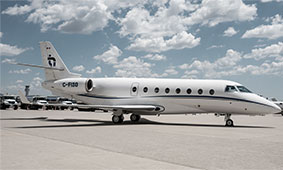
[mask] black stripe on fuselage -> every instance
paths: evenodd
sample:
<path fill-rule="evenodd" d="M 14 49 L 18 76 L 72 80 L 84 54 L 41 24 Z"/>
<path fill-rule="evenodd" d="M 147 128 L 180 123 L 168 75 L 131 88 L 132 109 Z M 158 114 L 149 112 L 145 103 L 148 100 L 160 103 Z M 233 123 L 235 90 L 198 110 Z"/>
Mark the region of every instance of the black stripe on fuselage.
<path fill-rule="evenodd" d="M 192 98 L 205 99 L 228 100 L 239 101 L 243 102 L 252 103 L 266 106 L 270 107 L 274 107 L 263 103 L 261 103 L 244 99 L 234 98 L 230 97 L 216 96 L 207 96 L 189 95 L 159 95 L 157 96 L 138 96 L 141 98 L 185 98 L 189 99 Z M 98 96 L 83 94 L 77 94 L 80 96 L 95 98 L 102 99 L 132 99 L 136 98 L 135 96 L 129 97 L 122 97 L 104 96 Z"/>

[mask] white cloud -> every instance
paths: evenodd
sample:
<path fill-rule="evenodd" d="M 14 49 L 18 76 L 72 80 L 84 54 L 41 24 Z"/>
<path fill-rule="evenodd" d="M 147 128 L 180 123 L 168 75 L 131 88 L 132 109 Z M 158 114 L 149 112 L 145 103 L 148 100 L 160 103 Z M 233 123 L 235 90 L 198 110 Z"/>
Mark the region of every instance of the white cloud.
<path fill-rule="evenodd" d="M 31 72 L 31 69 L 27 68 L 28 69 L 13 70 L 11 70 L 7 73 L 14 74 L 27 74 Z"/>
<path fill-rule="evenodd" d="M 7 90 L 11 90 L 16 91 L 16 94 L 19 89 L 24 89 L 24 86 L 21 84 L 15 84 L 17 85 L 13 84 L 11 85 L 10 85 L 5 88 L 2 89 L 6 91 Z"/>
<path fill-rule="evenodd" d="M 184 31 L 179 33 L 178 33 L 172 37 L 170 39 L 166 40 L 162 37 L 153 38 L 139 38 L 135 39 L 133 43 L 127 48 L 130 50 L 141 51 L 154 52 L 158 52 L 167 51 L 173 49 L 177 49 L 192 48 L 200 44 L 200 38 L 196 38 L 191 34 Z"/>
<path fill-rule="evenodd" d="M 59 30 L 66 33 L 74 33 L 89 34 L 95 31 L 101 30 L 108 25 L 108 20 L 112 17 L 111 13 L 107 10 L 107 6 L 101 3 L 97 3 L 92 7 L 88 9 L 86 8 L 88 7 L 84 6 L 80 8 L 76 8 L 74 5 L 72 9 L 66 9 L 67 13 L 71 14 L 74 10 L 77 14 L 74 18 L 68 19 L 66 20 L 62 19 L 64 22 L 58 26 L 58 30 Z M 96 2 L 94 1 L 88 1 L 91 2 Z M 78 5 L 81 3 L 77 4 Z"/>
<path fill-rule="evenodd" d="M 141 57 L 143 58 L 151 60 L 156 61 L 166 60 L 166 56 L 158 54 L 152 55 L 154 54 L 148 54 L 148 55 Z"/>
<path fill-rule="evenodd" d="M 269 19 L 273 21 L 272 22 L 271 25 L 261 25 L 257 27 L 250 30 L 248 30 L 243 34 L 242 38 L 261 38 L 276 39 L 282 37 L 283 37 L 283 20 L 281 15 L 278 14 L 273 17 Z"/>
<path fill-rule="evenodd" d="M 226 55 L 223 57 L 218 59 L 214 62 L 206 61 L 208 60 L 203 61 L 195 60 L 191 65 L 185 64 L 178 66 L 182 69 L 190 69 L 194 68 L 198 70 L 204 70 L 202 71 L 208 70 L 212 70 L 216 68 L 221 69 L 233 66 L 237 64 L 242 58 L 240 53 L 231 49 L 229 49 L 228 51 L 227 49 Z"/>
<path fill-rule="evenodd" d="M 214 26 L 218 24 L 223 22 L 236 21 L 248 21 L 252 20 L 256 17 L 257 13 L 256 14 L 257 9 L 255 5 L 247 5 L 242 2 L 242 0 L 203 0 L 200 7 L 196 11 L 192 13 L 190 17 L 186 18 L 186 23 L 190 25 L 198 24 L 198 23 L 202 25 Z"/>
<path fill-rule="evenodd" d="M 94 56 L 93 58 L 97 60 L 100 60 L 108 64 L 116 64 L 118 59 L 118 57 L 122 55 L 122 51 L 116 46 L 111 45 L 109 49 L 110 50 L 108 50 L 102 54 L 100 55 Z"/>
<path fill-rule="evenodd" d="M 207 48 L 208 49 L 221 48 L 225 47 L 222 45 L 213 45 Z"/>
<path fill-rule="evenodd" d="M 17 80 L 16 83 L 23 83 L 23 80 Z"/>
<path fill-rule="evenodd" d="M 31 11 L 32 9 L 32 7 L 28 5 L 20 6 L 19 7 L 17 3 L 16 5 L 12 7 L 8 7 L 7 9 L 2 12 L 2 14 L 15 15 L 20 15 L 25 14 Z"/>
<path fill-rule="evenodd" d="M 195 74 L 203 73 L 204 75 L 204 77 L 211 78 L 218 78 L 222 76 L 223 75 L 218 73 L 222 71 L 228 72 L 225 70 L 230 69 L 238 64 L 242 59 L 242 57 L 240 53 L 231 49 L 229 49 L 224 57 L 220 58 L 213 62 L 211 62 L 207 60 L 202 61 L 196 60 L 191 64 L 183 64 L 178 67 L 184 70 L 187 70 L 185 73 L 183 76 L 183 78 L 193 78 L 197 76 Z M 190 70 L 196 70 L 193 72 L 187 71 Z"/>
<path fill-rule="evenodd" d="M 178 73 L 179 72 L 175 69 L 176 68 L 172 66 L 168 68 L 164 71 L 164 72 L 168 74 L 169 75 L 177 75 Z"/>
<path fill-rule="evenodd" d="M 0 56 L 15 56 L 20 54 L 28 50 L 33 49 L 31 48 L 19 48 L 16 46 L 14 46 L 7 44 L 0 43 Z M 3 32 L 0 32 L 0 40 L 3 36 Z M 3 61 L 2 62 L 3 64 Z"/>
<path fill-rule="evenodd" d="M 102 70 L 100 66 L 97 66 L 96 68 L 89 70 L 86 71 L 87 74 L 90 74 L 101 73 L 101 69 Z"/>
<path fill-rule="evenodd" d="M 185 63 L 181 65 L 180 64 L 179 68 L 184 70 L 189 68 L 190 65 L 186 63 Z"/>
<path fill-rule="evenodd" d="M 79 66 L 74 66 L 72 69 L 72 70 L 80 72 L 85 70 L 85 67 L 82 65 L 77 65 Z"/>
<path fill-rule="evenodd" d="M 169 1 L 166 6 L 167 0 L 162 2 L 155 7 L 157 11 L 152 12 L 144 7 L 140 7 L 140 6 L 133 8 L 129 10 L 124 18 L 119 18 L 119 22 L 121 26 L 120 33 L 121 36 L 125 36 L 130 35 L 134 37 L 138 35 L 144 37 L 157 37 L 172 36 L 180 32 L 187 30 L 186 26 L 183 22 L 184 17 L 184 12 L 190 12 L 195 9 L 199 5 L 192 4 L 188 1 L 180 0 L 173 1 Z"/>
<path fill-rule="evenodd" d="M 251 53 L 246 54 L 242 57 L 247 58 L 252 58 L 256 60 L 264 59 L 265 58 L 270 57 L 274 57 L 278 60 L 282 60 L 283 58 L 283 42 L 279 42 L 276 44 L 271 44 L 271 45 L 264 48 L 259 48 L 253 49 L 252 48 Z"/>
<path fill-rule="evenodd" d="M 271 1 L 278 2 L 283 2 L 283 0 L 262 0 L 260 1 L 264 3 L 269 2 L 273 2 Z"/>
<path fill-rule="evenodd" d="M 115 20 L 111 13 L 117 12 L 121 13 L 121 9 L 126 9 L 131 7 L 135 5 L 147 3 L 147 1 L 140 0 L 130 1 L 132 0 L 116 1 L 117 0 L 107 1 L 99 0 L 93 1 L 67 0 L 53 1 L 33 0 L 29 0 L 27 4 L 21 6 L 17 4 L 13 7 L 9 7 L 2 12 L 2 14 L 13 15 L 21 15 L 26 14 L 27 16 L 26 22 L 31 22 L 36 24 L 40 24 L 42 33 L 48 30 L 57 30 L 66 33 L 70 33 L 89 34 L 95 31 L 101 30 L 108 25 L 109 20 Z"/>
<path fill-rule="evenodd" d="M 168 68 L 164 70 L 164 73 L 163 73 L 159 75 L 160 74 L 155 74 L 155 77 L 169 77 L 175 75 L 179 74 L 178 73 L 178 72 L 175 68 L 175 66 L 169 66 Z"/>
<path fill-rule="evenodd" d="M 269 75 L 282 76 L 283 74 L 283 61 L 279 62 L 265 62 L 262 64 L 258 66 L 255 65 L 239 66 L 235 68 L 231 71 L 226 73 L 228 75 L 234 75 L 246 73 L 249 73 L 253 75 Z"/>
<path fill-rule="evenodd" d="M 36 88 L 41 87 L 41 82 L 44 80 L 42 78 L 38 77 L 34 77 L 31 83 L 31 88 Z"/>
<path fill-rule="evenodd" d="M 202 74 L 206 78 L 219 78 L 225 76 L 239 75 L 243 74 L 260 75 L 266 75 L 283 76 L 283 43 L 279 42 L 278 44 L 273 44 L 264 48 L 260 48 L 251 50 L 251 52 L 246 54 L 242 54 L 238 52 L 231 49 L 227 50 L 225 56 L 218 59 L 213 62 L 206 60 L 202 61 L 198 60 L 193 61 L 191 64 L 186 63 L 179 66 L 179 68 L 185 70 L 183 78 L 195 78 Z M 270 58 L 272 57 L 276 60 L 266 60 L 262 63 L 258 65 L 250 65 L 252 64 L 244 65 L 240 65 L 240 62 L 246 59 L 253 59 L 257 60 L 261 59 Z"/>
<path fill-rule="evenodd" d="M 20 15 L 29 13 L 28 17 L 25 22 L 30 22 L 41 25 L 41 31 L 46 31 L 50 29 L 57 30 L 67 33 L 72 33 L 89 34 L 95 31 L 100 30 L 107 26 L 109 19 L 112 19 L 111 11 L 109 11 L 107 6 L 105 5 L 103 1 L 76 1 L 78 0 L 70 1 L 65 0 L 59 1 L 44 1 L 32 0 L 29 5 L 20 6 L 16 5 L 8 8 L 2 12 L 2 14 L 15 15 Z"/>
<path fill-rule="evenodd" d="M 32 49 L 30 48 L 18 48 L 17 46 L 13 46 L 6 44 L 0 43 L 0 56 L 15 56 L 20 54 L 26 51 Z"/>
<path fill-rule="evenodd" d="M 119 32 L 121 36 L 129 38 L 133 43 L 129 45 L 128 49 L 137 51 L 158 52 L 176 49 L 192 48 L 200 44 L 200 38 L 193 35 L 189 32 L 191 26 L 197 24 L 212 26 L 225 22 L 236 21 L 249 21 L 255 18 L 257 8 L 253 5 L 247 5 L 240 0 L 212 0 L 194 1 L 178 0 L 166 1 L 162 0 L 158 1 L 147 1 L 139 0 L 133 1 L 129 0 L 121 1 L 104 1 L 100 0 L 94 1 L 80 1 L 76 0 L 70 1 L 66 0 L 58 1 L 45 1 L 31 0 L 30 3 L 22 6 L 17 5 L 8 8 L 2 12 L 2 14 L 15 15 L 21 15 L 25 14 L 27 17 L 26 21 L 41 25 L 41 31 L 54 30 L 66 33 L 72 33 L 87 34 L 104 29 L 108 24 L 110 20 L 121 26 Z"/>
<path fill-rule="evenodd" d="M 151 68 L 153 65 L 149 63 L 143 61 L 139 59 L 134 56 L 129 56 L 131 57 L 125 58 L 116 65 L 112 66 L 118 70 L 115 73 L 116 76 L 123 77 L 158 77 L 158 75 L 152 73 Z"/>
<path fill-rule="evenodd" d="M 117 19 L 121 25 L 120 34 L 122 36 L 129 36 L 133 39 L 133 43 L 129 45 L 128 49 L 138 51 L 157 52 L 168 51 L 166 50 L 177 49 L 192 48 L 200 44 L 200 38 L 196 38 L 192 34 L 187 32 L 188 28 L 192 25 L 199 24 L 213 26 L 223 22 L 236 21 L 247 21 L 255 19 L 257 8 L 253 5 L 247 5 L 242 2 L 242 0 L 205 0 L 199 5 L 189 1 L 177 0 L 179 1 L 171 1 L 165 5 L 166 1 L 163 5 L 159 4 L 157 11 L 153 12 L 141 7 L 134 8 L 127 12 L 126 17 Z"/>
<path fill-rule="evenodd" d="M 264 47 L 267 45 L 265 44 L 258 44 L 253 46 L 255 47 L 253 48 L 257 48 Z"/>
<path fill-rule="evenodd" d="M 2 63 L 7 63 L 11 64 L 12 63 L 16 63 L 15 59 L 4 58 L 6 59 L 2 60 Z"/>
<path fill-rule="evenodd" d="M 226 31 L 225 29 L 223 36 L 227 36 L 230 37 L 236 34 L 237 34 L 238 30 L 237 32 L 233 27 L 229 27 Z"/>
<path fill-rule="evenodd" d="M 196 70 L 193 70 L 189 71 L 187 70 L 183 73 L 185 74 L 181 77 L 183 78 L 187 78 L 192 79 L 197 78 L 197 74 L 200 73 Z"/>

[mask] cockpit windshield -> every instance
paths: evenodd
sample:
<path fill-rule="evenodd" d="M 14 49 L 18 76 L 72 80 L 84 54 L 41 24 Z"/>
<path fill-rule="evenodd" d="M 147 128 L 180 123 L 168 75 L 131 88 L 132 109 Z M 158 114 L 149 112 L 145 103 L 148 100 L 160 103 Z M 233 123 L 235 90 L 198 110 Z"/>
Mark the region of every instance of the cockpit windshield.
<path fill-rule="evenodd" d="M 237 86 L 237 87 L 240 92 L 251 93 L 253 93 L 245 87 L 243 86 Z"/>
<path fill-rule="evenodd" d="M 225 92 L 233 92 L 237 91 L 236 87 L 234 86 L 227 85 L 225 89 Z"/>

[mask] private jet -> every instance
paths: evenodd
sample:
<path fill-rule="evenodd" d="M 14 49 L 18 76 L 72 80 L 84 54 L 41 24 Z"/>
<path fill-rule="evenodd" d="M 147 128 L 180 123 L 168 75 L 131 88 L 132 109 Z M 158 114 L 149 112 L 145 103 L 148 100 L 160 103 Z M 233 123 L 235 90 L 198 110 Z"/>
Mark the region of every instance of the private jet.
<path fill-rule="evenodd" d="M 43 87 L 49 90 L 55 95 L 63 96 L 69 98 L 73 98 L 88 104 L 77 107 L 91 107 L 96 109 L 107 110 L 113 113 L 112 119 L 113 123 L 122 123 L 124 119 L 124 114 L 130 114 L 130 120 L 134 122 L 140 121 L 141 115 L 158 115 L 181 114 L 205 114 L 209 113 L 225 115 L 226 126 L 233 126 L 234 124 L 231 115 L 262 115 L 279 113 L 281 110 L 277 105 L 254 93 L 241 84 L 233 81 L 221 80 L 185 79 L 170 79 L 148 78 L 85 78 L 78 74 L 70 72 L 64 63 L 54 47 L 49 41 L 40 42 L 43 65 L 38 65 L 19 63 L 13 63 L 19 65 L 42 68 L 45 70 L 45 81 L 41 83 Z"/>

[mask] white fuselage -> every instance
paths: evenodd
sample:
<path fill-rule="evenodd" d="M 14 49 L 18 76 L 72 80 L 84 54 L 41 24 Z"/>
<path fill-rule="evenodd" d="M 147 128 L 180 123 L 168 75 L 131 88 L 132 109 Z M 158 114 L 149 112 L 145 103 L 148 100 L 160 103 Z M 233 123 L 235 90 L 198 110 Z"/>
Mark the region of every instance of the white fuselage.
<path fill-rule="evenodd" d="M 131 105 L 157 105 L 162 106 L 165 110 L 157 114 L 173 114 L 218 113 L 253 115 L 262 115 L 280 112 L 280 108 L 273 103 L 253 93 L 241 92 L 239 90 L 232 92 L 225 92 L 225 88 L 227 85 L 234 86 L 241 86 L 241 84 L 232 81 L 218 80 L 207 80 L 185 79 L 157 79 L 151 78 L 147 79 L 143 78 L 93 78 L 93 89 L 89 92 L 80 92 L 80 90 L 75 90 L 83 87 L 63 87 L 61 83 L 76 82 L 76 78 L 61 79 L 59 83 L 49 82 L 45 82 L 41 85 L 55 93 L 67 97 L 71 97 L 89 104 L 106 105 L 120 105 L 124 104 Z M 139 114 L 156 114 L 152 112 L 139 112 Z M 169 92 L 167 94 L 165 89 L 169 87 Z M 212 95 L 209 90 L 214 90 Z M 202 94 L 198 93 L 201 88 Z M 148 90 L 145 92 L 145 87 Z M 177 89 L 179 89 L 179 94 Z"/>

